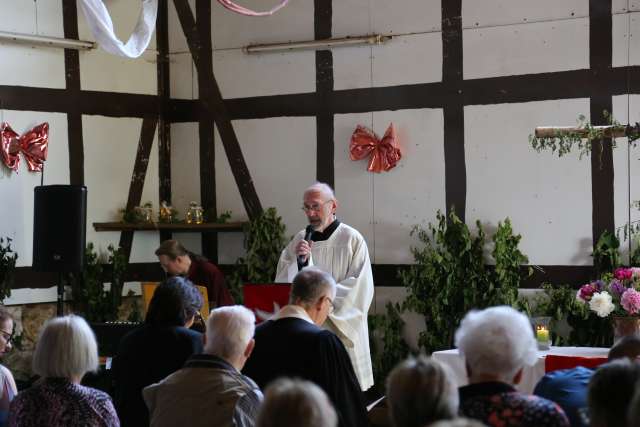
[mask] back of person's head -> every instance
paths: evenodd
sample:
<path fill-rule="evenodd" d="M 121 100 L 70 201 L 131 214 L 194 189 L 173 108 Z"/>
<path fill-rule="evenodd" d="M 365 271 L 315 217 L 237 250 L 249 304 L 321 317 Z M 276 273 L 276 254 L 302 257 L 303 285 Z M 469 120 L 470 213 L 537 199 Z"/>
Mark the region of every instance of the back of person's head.
<path fill-rule="evenodd" d="M 510 383 L 521 368 L 535 364 L 537 357 L 537 345 L 529 319 L 523 314 L 508 306 L 499 306 L 481 310 L 472 310 L 463 319 L 455 334 L 455 345 L 459 348 L 460 354 L 464 356 L 467 365 L 471 371 L 472 375 L 484 374 L 493 376 L 503 381 Z"/>
<path fill-rule="evenodd" d="M 49 319 L 45 324 L 39 336 L 35 349 L 32 365 L 34 373 L 43 377 L 70 378 L 81 378 L 86 372 L 95 371 L 98 367 L 98 356 L 97 345 L 94 333 L 83 318 L 73 315 Z"/>
<path fill-rule="evenodd" d="M 632 426 L 640 426 L 640 381 L 636 385 L 635 391 L 628 408 L 628 421 L 627 425 L 631 427 Z"/>
<path fill-rule="evenodd" d="M 205 353 L 215 355 L 228 361 L 240 357 L 245 351 L 249 343 L 253 338 L 255 327 L 255 316 L 253 312 L 241 305 L 220 307 L 211 311 L 207 324 L 206 336 Z"/>
<path fill-rule="evenodd" d="M 178 256 L 183 256 L 188 254 L 188 252 L 184 246 L 178 241 L 173 239 L 162 241 L 160 246 L 156 249 L 155 254 L 157 256 L 165 255 L 174 261 Z"/>
<path fill-rule="evenodd" d="M 625 358 L 621 358 L 600 366 L 595 372 L 589 383 L 587 397 L 590 426 L 595 427 L 626 427 L 628 409 L 637 383 L 640 378 L 640 365 Z"/>
<path fill-rule="evenodd" d="M 267 387 L 264 400 L 260 409 L 257 421 L 257 427 L 337 427 L 338 421 L 337 415 L 329 399 L 322 389 L 313 383 L 305 380 L 281 378 Z"/>
<path fill-rule="evenodd" d="M 297 273 L 293 280 L 289 300 L 290 303 L 300 305 L 307 308 L 313 304 L 328 292 L 334 299 L 336 292 L 336 283 L 334 279 L 330 274 L 315 267 L 306 267 Z"/>
<path fill-rule="evenodd" d="M 188 279 L 179 276 L 175 276 L 165 280 L 156 289 L 150 302 L 145 322 L 150 324 L 161 325 L 183 326 L 203 307 L 203 299 L 201 294 L 195 286 Z"/>
<path fill-rule="evenodd" d="M 611 347 L 608 356 L 608 360 L 611 361 L 622 358 L 628 358 L 632 360 L 637 358 L 640 354 L 640 337 L 633 335 L 628 336 L 623 337 Z"/>
<path fill-rule="evenodd" d="M 454 418 L 456 419 L 438 421 L 432 424 L 429 424 L 423 427 L 487 427 L 483 423 L 473 419 L 465 418 Z"/>
<path fill-rule="evenodd" d="M 458 390 L 451 378 L 451 374 L 446 366 L 434 359 L 421 356 L 417 358 L 410 358 L 397 365 L 390 373 L 386 383 L 387 397 L 389 401 L 391 418 L 395 427 L 421 427 L 438 420 L 454 418 L 458 410 Z"/>

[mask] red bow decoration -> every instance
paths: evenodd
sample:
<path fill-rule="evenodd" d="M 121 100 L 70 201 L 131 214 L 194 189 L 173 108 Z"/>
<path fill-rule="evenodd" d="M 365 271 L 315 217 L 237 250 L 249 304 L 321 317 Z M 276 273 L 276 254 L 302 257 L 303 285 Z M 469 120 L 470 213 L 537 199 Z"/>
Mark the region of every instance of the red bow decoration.
<path fill-rule="evenodd" d="M 17 172 L 20 160 L 20 151 L 24 155 L 29 171 L 33 171 L 42 172 L 45 159 L 47 158 L 48 144 L 48 137 L 49 125 L 45 122 L 35 127 L 21 136 L 20 136 L 10 127 L 8 123 L 4 122 L 0 124 L 1 150 L 2 159 L 6 166 Z"/>
<path fill-rule="evenodd" d="M 367 171 L 379 173 L 382 171 L 388 171 L 396 166 L 397 162 L 402 158 L 401 150 L 397 146 L 395 141 L 396 137 L 393 123 L 391 123 L 385 133 L 381 140 L 372 130 L 364 126 L 358 125 L 351 138 L 350 147 L 350 156 L 351 160 L 360 160 L 370 155 Z"/>

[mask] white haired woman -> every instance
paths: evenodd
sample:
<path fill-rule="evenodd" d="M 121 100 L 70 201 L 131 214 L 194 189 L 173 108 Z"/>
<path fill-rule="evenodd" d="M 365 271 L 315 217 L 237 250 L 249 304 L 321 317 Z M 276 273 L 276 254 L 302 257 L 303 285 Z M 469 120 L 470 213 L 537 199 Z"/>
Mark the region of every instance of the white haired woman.
<path fill-rule="evenodd" d="M 79 316 L 70 315 L 49 320 L 44 326 L 36 345 L 33 361 L 33 371 L 43 377 L 42 381 L 17 395 L 10 407 L 8 423 L 11 426 L 46 426 L 50 427 L 85 426 L 118 427 L 120 424 L 110 397 L 104 392 L 80 385 L 81 380 L 85 373 L 96 370 L 98 366 L 98 356 L 96 339 L 87 322 Z"/>
<path fill-rule="evenodd" d="M 523 427 L 568 427 L 569 423 L 564 413 L 557 404 L 539 397 L 518 392 L 513 386 L 521 381 L 523 367 L 535 364 L 537 357 L 537 346 L 529 318 L 510 307 L 500 306 L 478 311 L 471 311 L 464 318 L 455 335 L 455 343 L 461 354 L 465 359 L 469 385 L 460 388 L 460 413 L 464 416 L 477 419 L 491 426 L 516 425 Z"/>

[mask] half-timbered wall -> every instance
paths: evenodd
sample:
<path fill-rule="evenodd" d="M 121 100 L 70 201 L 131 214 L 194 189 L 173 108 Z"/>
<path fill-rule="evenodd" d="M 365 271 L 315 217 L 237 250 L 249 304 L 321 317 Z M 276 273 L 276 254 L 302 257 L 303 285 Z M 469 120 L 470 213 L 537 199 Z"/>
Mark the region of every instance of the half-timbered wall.
<path fill-rule="evenodd" d="M 233 14 L 212 1 L 190 0 L 190 8 L 198 24 L 193 36 L 211 36 L 211 64 L 260 204 L 277 207 L 291 235 L 305 225 L 300 207 L 302 190 L 316 178 L 334 184 L 339 201 L 339 218 L 359 229 L 368 241 L 378 285 L 395 286 L 397 267 L 411 262 L 411 226 L 434 221 L 436 211 L 454 208 L 471 226 L 478 218 L 490 234 L 500 220 L 508 216 L 523 237 L 521 247 L 533 263 L 544 267 L 528 285 L 535 286 L 544 279 L 578 283 L 589 275 L 592 243 L 602 231 L 625 224 L 638 182 L 638 152 L 628 153 L 624 141 L 612 152 L 606 148 L 600 157 L 578 159 L 577 153 L 559 159 L 549 153 L 537 154 L 528 146 L 527 137 L 537 125 L 572 125 L 581 113 L 595 124 L 603 123 L 602 110 L 610 110 L 620 122 L 639 121 L 640 46 L 636 40 L 640 21 L 640 2 L 633 0 L 507 0 L 295 0 L 271 18 L 251 18 Z M 173 1 L 160 1 L 168 22 L 169 65 L 160 74 L 154 51 L 137 60 L 118 59 L 99 50 L 71 54 L 59 50 L 0 45 L 0 120 L 8 121 L 19 133 L 46 119 L 51 125 L 51 149 L 44 176 L 44 184 L 85 182 L 89 189 L 88 223 L 113 220 L 127 199 L 143 117 L 166 113 L 157 128 L 168 133 L 160 150 L 154 141 L 141 199 L 158 205 L 160 193 L 183 213 L 191 200 L 205 201 L 219 213 L 231 209 L 233 219 L 246 220 L 246 200 L 242 198 L 220 137 L 197 99 L 210 103 L 211 83 L 196 67 Z M 1 1 L 0 30 L 72 37 L 91 40 L 82 15 L 74 14 L 74 0 L 39 0 L 32 2 Z M 5 173 L 0 178 L 0 234 L 12 237 L 23 267 L 31 265 L 32 190 L 41 178 L 22 169 L 18 175 Z M 358 123 L 368 125 L 381 135 L 391 121 L 396 125 L 404 156 L 398 167 L 386 174 L 366 173 L 365 163 L 348 160 L 348 139 Z M 317 39 L 372 33 L 393 34 L 393 40 L 383 46 L 338 48 L 328 51 L 247 55 L 240 49 L 247 44 Z M 198 234 L 178 236 L 194 250 L 204 252 L 224 264 L 232 264 L 243 249 L 240 234 L 222 233 L 203 242 Z M 139 10 L 134 1 L 106 0 L 121 38 L 128 36 Z M 136 232 L 130 258 L 136 264 L 153 262 L 158 233 Z M 89 226 L 86 238 L 100 247 L 119 242 L 120 233 L 97 233 Z M 258 9 L 266 8 L 263 1 L 245 0 L 242 4 Z"/>

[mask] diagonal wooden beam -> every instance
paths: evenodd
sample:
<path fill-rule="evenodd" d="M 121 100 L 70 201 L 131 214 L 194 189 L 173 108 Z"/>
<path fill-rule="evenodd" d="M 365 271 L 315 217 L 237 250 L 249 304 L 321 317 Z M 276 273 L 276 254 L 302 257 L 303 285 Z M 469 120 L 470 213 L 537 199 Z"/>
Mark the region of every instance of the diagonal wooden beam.
<path fill-rule="evenodd" d="M 208 55 L 202 56 L 203 46 L 193 14 L 187 0 L 174 0 L 176 10 L 199 76 L 199 81 L 205 82 L 205 87 L 200 89 L 205 96 L 201 99 L 201 105 L 206 113 L 217 125 L 229 163 L 249 218 L 254 219 L 263 211 L 249 171 L 245 161 L 225 104 L 213 71 L 205 62 L 210 59 Z M 208 16 L 201 19 L 210 19 Z"/>
<path fill-rule="evenodd" d="M 155 133 L 157 122 L 157 117 L 149 117 L 143 119 L 134 168 L 129 189 L 128 198 L 125 210 L 131 210 L 140 204 L 152 145 Z M 133 237 L 133 231 L 122 231 L 120 237 L 119 246 L 123 249 L 127 262 L 130 256 Z"/>

